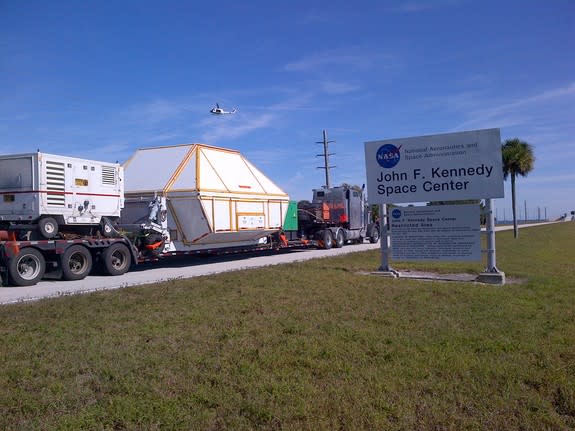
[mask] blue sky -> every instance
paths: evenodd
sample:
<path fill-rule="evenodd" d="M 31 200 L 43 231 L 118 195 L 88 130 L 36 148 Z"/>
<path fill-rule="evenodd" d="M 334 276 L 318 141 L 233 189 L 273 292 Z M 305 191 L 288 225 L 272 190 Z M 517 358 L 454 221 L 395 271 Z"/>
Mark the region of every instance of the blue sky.
<path fill-rule="evenodd" d="M 332 183 L 365 183 L 364 141 L 498 127 L 503 140 L 517 136 L 535 146 L 535 170 L 517 183 L 521 214 L 526 200 L 529 214 L 556 217 L 575 208 L 575 1 L 534 1 L 263 1 L 32 1 L 0 0 L 0 154 L 40 151 L 106 161 L 125 161 L 136 148 L 196 142 L 237 149 L 295 199 L 311 199 L 311 189 L 323 185 L 319 141 L 325 128 L 332 143 Z M 498 218 L 510 217 L 510 190 L 506 183 L 506 199 L 497 200 Z M 234 116 L 217 117 L 208 113 L 215 104 L 239 110 Z"/>

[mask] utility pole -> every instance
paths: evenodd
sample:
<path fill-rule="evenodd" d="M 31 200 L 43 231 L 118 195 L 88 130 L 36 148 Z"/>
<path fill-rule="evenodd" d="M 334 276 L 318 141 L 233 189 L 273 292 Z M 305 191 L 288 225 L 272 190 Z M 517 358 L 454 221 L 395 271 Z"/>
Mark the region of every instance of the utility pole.
<path fill-rule="evenodd" d="M 325 170 L 325 188 L 331 188 L 330 173 L 330 169 L 335 168 L 335 166 L 329 166 L 329 156 L 335 153 L 329 153 L 328 144 L 336 141 L 329 141 L 327 138 L 327 134 L 326 130 L 323 130 L 323 141 L 315 142 L 323 145 L 323 154 L 316 155 L 316 157 L 324 157 L 324 166 L 318 167 L 316 168 Z"/>
<path fill-rule="evenodd" d="M 538 208 L 538 221 L 541 221 L 541 211 L 539 205 Z"/>
<path fill-rule="evenodd" d="M 527 204 L 526 200 L 524 200 L 525 214 L 525 222 L 526 224 L 528 219 L 527 212 Z"/>

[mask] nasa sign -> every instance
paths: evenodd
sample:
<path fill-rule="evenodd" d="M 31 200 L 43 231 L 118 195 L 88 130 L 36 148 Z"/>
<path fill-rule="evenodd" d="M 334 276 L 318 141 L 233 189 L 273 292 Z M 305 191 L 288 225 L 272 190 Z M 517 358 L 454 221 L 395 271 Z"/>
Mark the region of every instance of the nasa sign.
<path fill-rule="evenodd" d="M 407 138 L 366 142 L 365 147 L 368 199 L 371 204 L 439 201 L 493 198 L 504 197 L 504 190 L 500 133 L 499 128 Z"/>

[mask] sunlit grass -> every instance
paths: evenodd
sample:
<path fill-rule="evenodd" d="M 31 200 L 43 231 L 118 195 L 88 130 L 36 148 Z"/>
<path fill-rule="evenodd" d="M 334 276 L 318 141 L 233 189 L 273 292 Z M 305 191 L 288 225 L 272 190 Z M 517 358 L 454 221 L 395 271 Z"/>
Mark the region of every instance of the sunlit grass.
<path fill-rule="evenodd" d="M 376 429 L 572 429 L 575 425 L 575 222 L 521 230 L 518 241 L 508 231 L 497 234 L 498 267 L 522 283 L 497 286 L 469 283 L 392 280 L 364 274 L 378 268 L 380 254 L 376 251 L 126 289 L 0 307 L 0 429 L 161 429 L 238 430 L 247 429 L 369 430 Z M 482 264 L 413 264 L 393 262 L 400 269 L 432 270 L 442 272 L 480 272 Z"/>

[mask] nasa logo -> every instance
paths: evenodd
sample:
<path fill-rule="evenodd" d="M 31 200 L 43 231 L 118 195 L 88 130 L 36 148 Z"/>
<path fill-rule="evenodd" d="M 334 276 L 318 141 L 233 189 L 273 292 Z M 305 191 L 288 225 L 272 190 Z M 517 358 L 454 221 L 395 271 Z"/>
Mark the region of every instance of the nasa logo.
<path fill-rule="evenodd" d="M 396 219 L 400 218 L 401 216 L 401 210 L 397 208 L 396 208 L 392 210 L 392 217 Z"/>
<path fill-rule="evenodd" d="M 400 160 L 400 151 L 401 145 L 399 148 L 392 144 L 386 144 L 381 146 L 378 150 L 376 155 L 376 159 L 379 165 L 384 168 L 391 168 L 397 165 Z"/>

